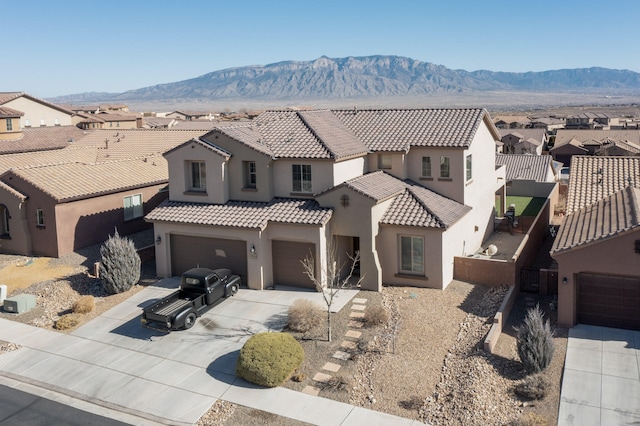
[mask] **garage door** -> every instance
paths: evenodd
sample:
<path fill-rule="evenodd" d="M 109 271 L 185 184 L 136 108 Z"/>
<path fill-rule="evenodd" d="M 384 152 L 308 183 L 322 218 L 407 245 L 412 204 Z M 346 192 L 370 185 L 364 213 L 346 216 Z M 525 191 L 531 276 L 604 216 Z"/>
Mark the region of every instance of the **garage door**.
<path fill-rule="evenodd" d="M 273 273 L 275 286 L 280 285 L 310 288 L 315 289 L 315 285 L 305 274 L 301 261 L 311 253 L 315 255 L 315 244 L 273 240 L 272 245 Z"/>
<path fill-rule="evenodd" d="M 172 275 L 176 276 L 191 268 L 198 267 L 204 267 L 213 269 L 220 268 L 229 268 L 233 273 L 241 276 L 244 284 L 246 283 L 247 273 L 247 255 L 246 242 L 238 240 L 221 239 L 179 235 L 172 234 L 170 237 L 171 259 L 171 267 Z"/>
<path fill-rule="evenodd" d="M 640 277 L 615 276 L 581 273 L 578 278 L 577 311 L 577 319 L 579 323 L 590 324 L 610 327 L 640 330 Z"/>

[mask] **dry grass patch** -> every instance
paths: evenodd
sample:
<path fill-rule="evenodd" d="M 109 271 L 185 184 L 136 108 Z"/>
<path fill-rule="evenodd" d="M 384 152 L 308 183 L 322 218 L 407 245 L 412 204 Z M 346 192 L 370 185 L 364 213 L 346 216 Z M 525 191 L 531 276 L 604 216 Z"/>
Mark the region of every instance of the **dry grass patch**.
<path fill-rule="evenodd" d="M 68 265 L 50 265 L 50 258 L 44 257 L 39 258 L 27 258 L 19 260 L 18 262 L 7 265 L 0 270 L 0 283 L 6 284 L 8 293 L 11 294 L 14 290 L 27 288 L 33 284 L 50 280 L 55 280 L 69 276 L 76 272 L 76 268 Z"/>
<path fill-rule="evenodd" d="M 80 297 L 74 304 L 72 308 L 72 312 L 79 314 L 85 314 L 91 312 L 95 307 L 95 300 L 94 296 L 90 295 L 86 295 Z"/>

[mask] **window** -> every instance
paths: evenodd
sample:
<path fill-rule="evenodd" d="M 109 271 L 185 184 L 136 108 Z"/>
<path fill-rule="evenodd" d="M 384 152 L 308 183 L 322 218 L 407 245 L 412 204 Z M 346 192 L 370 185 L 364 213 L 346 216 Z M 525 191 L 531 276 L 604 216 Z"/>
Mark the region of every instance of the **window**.
<path fill-rule="evenodd" d="M 5 205 L 0 205 L 0 236 L 8 237 L 9 235 L 9 212 Z"/>
<path fill-rule="evenodd" d="M 60 123 L 58 118 L 55 118 L 54 122 L 55 126 L 60 126 Z"/>
<path fill-rule="evenodd" d="M 134 194 L 136 195 L 128 196 L 124 197 L 124 221 L 135 219 L 143 216 L 142 194 Z"/>
<path fill-rule="evenodd" d="M 190 189 L 194 191 L 198 191 L 202 192 L 206 191 L 206 181 L 205 162 L 201 161 L 194 161 L 190 162 L 191 176 L 191 185 Z"/>
<path fill-rule="evenodd" d="M 441 156 L 440 161 L 440 177 L 443 178 L 450 178 L 450 158 L 445 156 Z"/>
<path fill-rule="evenodd" d="M 472 155 L 470 154 L 466 156 L 466 180 L 467 182 L 471 180 L 472 178 Z"/>
<path fill-rule="evenodd" d="M 392 159 L 391 154 L 379 154 L 378 157 L 378 168 L 381 169 L 391 169 L 392 167 Z"/>
<path fill-rule="evenodd" d="M 31 126 L 30 121 L 29 119 L 25 119 L 25 127 L 29 127 Z"/>
<path fill-rule="evenodd" d="M 12 123 L 12 119 L 10 118 L 6 118 L 6 130 L 8 131 L 12 131 L 13 129 Z"/>
<path fill-rule="evenodd" d="M 422 177 L 431 177 L 431 157 L 422 157 Z"/>
<path fill-rule="evenodd" d="M 256 162 L 254 161 L 243 161 L 244 187 L 247 188 L 256 188 L 257 181 Z"/>
<path fill-rule="evenodd" d="M 45 120 L 44 119 L 40 119 L 40 126 L 42 127 L 46 126 Z"/>
<path fill-rule="evenodd" d="M 292 167 L 292 177 L 293 185 L 292 192 L 299 192 L 310 193 L 312 190 L 312 186 L 311 165 L 301 165 L 294 164 Z"/>
<path fill-rule="evenodd" d="M 43 227 L 45 226 L 44 219 L 44 211 L 41 209 L 37 209 L 36 212 L 36 225 L 39 227 Z"/>
<path fill-rule="evenodd" d="M 400 268 L 402 272 L 417 273 L 424 273 L 424 241 L 422 237 L 410 236 L 400 236 L 400 246 L 401 263 Z"/>

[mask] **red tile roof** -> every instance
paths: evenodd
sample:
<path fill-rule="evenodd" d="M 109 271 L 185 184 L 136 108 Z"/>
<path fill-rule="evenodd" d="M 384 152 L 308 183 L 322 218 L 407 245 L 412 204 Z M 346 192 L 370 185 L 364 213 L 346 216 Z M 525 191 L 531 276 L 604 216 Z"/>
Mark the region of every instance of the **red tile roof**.
<path fill-rule="evenodd" d="M 274 222 L 294 224 L 323 225 L 328 222 L 332 214 L 332 209 L 320 207 L 315 200 L 304 200 L 277 198 L 268 203 L 241 201 L 230 201 L 224 204 L 209 204 L 181 202 L 166 200 L 145 217 L 146 221 L 159 222 L 184 223 L 202 225 L 258 229 L 264 230 L 270 222 Z"/>
<path fill-rule="evenodd" d="M 566 217 L 554 242 L 551 253 L 556 254 L 578 248 L 610 238 L 635 229 L 640 229 L 640 189 L 630 186 L 616 192 L 574 212 Z"/>

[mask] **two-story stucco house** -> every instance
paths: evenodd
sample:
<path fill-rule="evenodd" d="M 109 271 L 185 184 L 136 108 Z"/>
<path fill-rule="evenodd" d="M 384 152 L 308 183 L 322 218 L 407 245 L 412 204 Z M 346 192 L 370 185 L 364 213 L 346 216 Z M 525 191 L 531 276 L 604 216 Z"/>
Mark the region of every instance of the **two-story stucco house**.
<path fill-rule="evenodd" d="M 495 165 L 495 144 L 500 137 L 487 112 L 481 109 L 374 109 L 370 110 L 345 110 L 267 111 L 251 122 L 222 125 L 201 137 L 189 141 L 165 153 L 169 168 L 169 198 L 145 217 L 154 224 L 158 276 L 178 275 L 190 267 L 231 267 L 251 289 L 262 289 L 277 285 L 314 287 L 302 271 L 301 260 L 312 255 L 319 267 L 327 262 L 326 250 L 331 241 L 337 248 L 340 262 L 357 252 L 361 253 L 357 271 L 363 279 L 361 288 L 379 291 L 384 283 L 444 288 L 453 280 L 454 257 L 474 253 L 493 229 L 496 196 L 504 197 L 505 170 Z"/>

